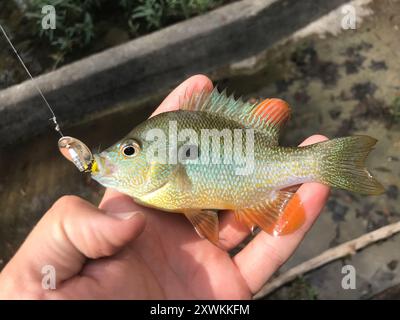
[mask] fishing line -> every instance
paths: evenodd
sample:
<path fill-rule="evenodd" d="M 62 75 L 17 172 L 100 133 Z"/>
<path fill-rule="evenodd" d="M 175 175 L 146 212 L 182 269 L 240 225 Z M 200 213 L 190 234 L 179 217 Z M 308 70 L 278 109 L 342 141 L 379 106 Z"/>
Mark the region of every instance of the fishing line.
<path fill-rule="evenodd" d="M 77 168 L 82 172 L 91 172 L 94 161 L 93 156 L 89 148 L 81 141 L 75 138 L 63 135 L 54 112 L 48 101 L 45 97 L 41 89 L 32 75 L 14 46 L 2 25 L 0 23 L 0 28 L 6 39 L 9 44 L 28 75 L 32 81 L 36 89 L 40 95 L 51 113 L 52 117 L 49 119 L 53 121 L 56 130 L 61 136 L 58 142 L 58 146 L 61 153 L 66 159 L 74 163 Z"/>
<path fill-rule="evenodd" d="M 4 28 L 3 28 L 1 24 L 0 23 L 0 28 L 6 39 L 9 44 L 25 70 L 28 75 L 33 82 L 34 85 L 36 89 L 44 101 L 47 107 L 51 113 L 53 117 L 49 120 L 52 120 L 55 126 L 55 130 L 62 136 L 60 137 L 64 137 L 64 136 L 57 121 L 56 115 L 55 114 L 52 108 L 47 100 L 44 95 L 42 91 L 31 74 L 29 70 L 25 64 L 23 60 L 12 43 Z"/>

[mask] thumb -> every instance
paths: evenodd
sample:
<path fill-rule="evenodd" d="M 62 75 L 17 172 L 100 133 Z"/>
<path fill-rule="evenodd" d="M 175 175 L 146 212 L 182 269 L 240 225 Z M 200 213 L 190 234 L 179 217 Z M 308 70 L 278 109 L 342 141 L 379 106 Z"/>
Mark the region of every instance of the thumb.
<path fill-rule="evenodd" d="M 42 271 L 44 267 L 51 266 L 56 273 L 56 283 L 60 283 L 79 273 L 87 258 L 93 259 L 113 255 L 121 249 L 128 243 L 140 235 L 145 225 L 145 217 L 143 213 L 135 212 L 106 213 L 83 199 L 73 196 L 64 196 L 56 202 L 35 227 L 16 254 L 1 273 L 0 282 L 9 276 L 15 282 L 20 282 L 22 289 L 24 282 L 33 280 L 40 289 L 43 275 Z"/>

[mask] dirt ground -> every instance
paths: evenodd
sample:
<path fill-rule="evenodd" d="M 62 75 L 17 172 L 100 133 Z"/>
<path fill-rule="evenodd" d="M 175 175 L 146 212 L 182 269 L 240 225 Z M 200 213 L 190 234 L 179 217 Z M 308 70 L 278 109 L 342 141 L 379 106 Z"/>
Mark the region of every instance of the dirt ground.
<path fill-rule="evenodd" d="M 369 158 L 369 167 L 387 189 L 383 196 L 367 197 L 338 190 L 333 190 L 330 198 L 320 217 L 295 254 L 280 270 L 280 273 L 336 245 L 400 219 L 399 189 L 400 185 L 400 39 L 400 1 L 389 0 L 366 3 L 367 12 L 355 30 L 342 30 L 335 35 L 327 33 L 322 36 L 309 31 L 299 34 L 271 49 L 251 58 L 216 72 L 213 76 L 221 79 L 220 85 L 247 97 L 279 97 L 287 100 L 292 106 L 293 114 L 281 140 L 282 145 L 296 145 L 310 135 L 318 133 L 331 137 L 336 137 L 357 134 L 367 134 L 377 138 L 379 142 Z M 36 222 L 58 197 L 64 194 L 77 194 L 97 204 L 104 190 L 87 176 L 81 174 L 58 153 L 56 146 L 58 137 L 54 133 L 1 151 L 0 166 L 2 174 L 0 178 L 0 270 L 10 258 Z M 327 265 L 282 288 L 267 298 L 274 299 L 297 298 L 306 299 L 349 299 L 368 298 L 385 289 L 400 283 L 400 234 L 365 249 L 353 256 Z M 73 128 L 67 133 L 81 139 L 94 149 L 105 147 L 117 140 L 151 112 L 153 106 L 144 106 L 143 110 L 127 111 L 108 116 L 98 121 Z M 357 269 L 356 290 L 345 290 L 341 288 L 342 266 L 350 263 Z M 330 16 L 331 20 L 321 21 L 321 25 L 340 21 Z"/>

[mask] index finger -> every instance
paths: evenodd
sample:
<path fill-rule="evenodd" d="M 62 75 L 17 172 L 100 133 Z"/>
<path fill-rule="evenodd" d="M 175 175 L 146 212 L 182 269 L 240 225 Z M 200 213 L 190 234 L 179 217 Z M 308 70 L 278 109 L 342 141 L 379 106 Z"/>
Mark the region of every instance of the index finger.
<path fill-rule="evenodd" d="M 201 92 L 203 90 L 210 91 L 213 89 L 213 85 L 210 79 L 204 75 L 194 75 L 183 82 L 171 92 L 154 112 L 151 116 L 154 116 L 160 113 L 169 111 L 178 110 L 183 98 L 190 97 L 193 93 L 197 92 Z"/>

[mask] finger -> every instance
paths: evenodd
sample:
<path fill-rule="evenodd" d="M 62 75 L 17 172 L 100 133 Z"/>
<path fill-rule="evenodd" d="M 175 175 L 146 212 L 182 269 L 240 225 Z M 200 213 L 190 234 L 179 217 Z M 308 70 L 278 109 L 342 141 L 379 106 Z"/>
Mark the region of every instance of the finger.
<path fill-rule="evenodd" d="M 234 261 L 248 285 L 250 289 L 253 293 L 257 292 L 262 286 L 283 263 L 290 257 L 314 222 L 322 209 L 327 199 L 329 192 L 329 187 L 318 183 L 304 183 L 296 192 L 299 197 L 305 211 L 306 217 L 305 222 L 301 228 L 293 233 L 285 236 L 277 237 L 272 236 L 264 232 L 260 232 L 249 244 L 234 257 Z M 304 146 L 326 140 L 328 139 L 324 136 L 316 135 L 305 140 L 300 146 Z"/>
<path fill-rule="evenodd" d="M 183 82 L 170 93 L 155 111 L 152 115 L 153 116 L 163 112 L 178 110 L 183 98 L 190 97 L 193 93 L 197 92 L 201 92 L 202 90 L 211 91 L 213 87 L 212 81 L 207 77 L 203 75 L 194 75 Z"/>
<path fill-rule="evenodd" d="M 49 265 L 53 267 L 56 273 L 56 283 L 61 282 L 79 273 L 87 258 L 95 259 L 101 257 L 109 256 L 114 254 L 140 234 L 145 224 L 145 216 L 138 212 L 130 212 L 110 214 L 106 214 L 86 201 L 75 196 L 65 196 L 56 202 L 53 206 L 43 217 L 35 227 L 16 254 L 5 268 L 1 275 L 18 270 L 18 278 L 22 285 L 25 281 L 35 282 L 40 290 L 43 276 L 41 272 L 43 267 Z M 15 280 L 16 277 L 8 277 Z"/>
<path fill-rule="evenodd" d="M 240 244 L 250 233 L 250 231 L 248 227 L 242 223 L 241 223 L 235 218 L 234 213 L 230 211 L 220 213 L 220 225 L 219 240 L 222 248 L 227 251 L 231 250 Z"/>
<path fill-rule="evenodd" d="M 324 141 L 329 140 L 327 137 L 322 135 L 317 134 L 309 137 L 305 140 L 299 145 L 300 147 L 314 144 L 320 142 Z"/>
<path fill-rule="evenodd" d="M 132 198 L 115 190 L 111 188 L 107 188 L 103 197 L 99 205 L 99 208 L 107 212 L 112 213 L 136 211 L 140 211 L 144 208 L 137 204 L 136 204 Z"/>

